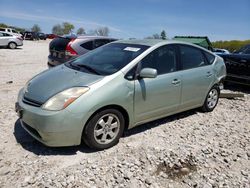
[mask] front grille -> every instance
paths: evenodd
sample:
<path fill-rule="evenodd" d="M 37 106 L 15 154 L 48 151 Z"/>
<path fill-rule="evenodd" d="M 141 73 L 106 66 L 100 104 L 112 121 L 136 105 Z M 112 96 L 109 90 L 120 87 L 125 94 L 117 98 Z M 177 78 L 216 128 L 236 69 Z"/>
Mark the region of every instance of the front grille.
<path fill-rule="evenodd" d="M 26 104 L 37 107 L 41 107 L 42 105 L 42 103 L 35 101 L 26 97 L 25 98 L 24 96 L 22 101 Z"/>
<path fill-rule="evenodd" d="M 25 128 L 31 133 L 35 136 L 41 139 L 42 138 L 38 132 L 33 128 L 24 122 L 22 122 L 22 123 L 24 127 Z"/>

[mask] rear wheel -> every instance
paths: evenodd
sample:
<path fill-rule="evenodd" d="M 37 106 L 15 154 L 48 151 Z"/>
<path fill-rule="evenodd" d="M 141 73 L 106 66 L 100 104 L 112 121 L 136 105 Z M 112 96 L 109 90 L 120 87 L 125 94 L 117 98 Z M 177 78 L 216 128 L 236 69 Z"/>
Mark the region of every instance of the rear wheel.
<path fill-rule="evenodd" d="M 205 112 L 209 112 L 213 111 L 217 104 L 218 103 L 220 90 L 218 86 L 213 86 L 208 93 L 205 101 L 202 107 L 202 111 Z"/>
<path fill-rule="evenodd" d="M 10 42 L 8 45 L 9 48 L 11 49 L 15 49 L 17 46 L 15 42 Z"/>
<path fill-rule="evenodd" d="M 123 115 L 118 110 L 112 109 L 106 109 L 94 115 L 87 124 L 83 132 L 83 139 L 86 144 L 90 147 L 96 149 L 105 149 L 113 146 L 117 144 L 124 130 L 125 125 L 125 121 Z"/>

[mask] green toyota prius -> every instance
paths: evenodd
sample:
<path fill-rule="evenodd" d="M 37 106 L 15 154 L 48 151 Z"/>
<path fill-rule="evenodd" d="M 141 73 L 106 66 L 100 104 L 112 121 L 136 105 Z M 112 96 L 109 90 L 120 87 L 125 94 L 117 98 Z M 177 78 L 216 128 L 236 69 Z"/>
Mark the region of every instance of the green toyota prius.
<path fill-rule="evenodd" d="M 211 111 L 217 106 L 220 90 L 220 86 L 226 75 L 226 69 L 222 58 L 198 46 L 184 42 L 160 40 L 126 40 L 110 43 L 64 64 L 45 71 L 32 78 L 19 93 L 16 108 L 22 127 L 33 137 L 47 146 L 66 146 L 79 145 L 82 140 L 90 147 L 97 149 L 103 149 L 111 147 L 117 144 L 124 131 L 141 124 L 187 110 L 200 107 L 205 112 Z"/>

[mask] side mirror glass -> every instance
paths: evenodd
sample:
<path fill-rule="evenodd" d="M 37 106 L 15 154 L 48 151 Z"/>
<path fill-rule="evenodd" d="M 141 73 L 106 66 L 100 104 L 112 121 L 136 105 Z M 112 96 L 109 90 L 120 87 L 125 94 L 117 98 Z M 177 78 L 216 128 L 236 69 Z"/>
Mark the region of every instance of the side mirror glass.
<path fill-rule="evenodd" d="M 157 76 L 157 70 L 152 68 L 143 68 L 140 72 L 139 77 L 142 78 L 156 78 Z"/>

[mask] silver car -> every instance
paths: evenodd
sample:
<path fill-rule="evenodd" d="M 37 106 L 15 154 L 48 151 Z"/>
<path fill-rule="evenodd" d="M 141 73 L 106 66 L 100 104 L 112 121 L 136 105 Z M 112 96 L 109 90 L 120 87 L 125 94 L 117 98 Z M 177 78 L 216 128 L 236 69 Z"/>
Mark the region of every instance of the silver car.
<path fill-rule="evenodd" d="M 51 67 L 56 66 L 60 64 L 62 64 L 77 57 L 97 48 L 106 44 L 114 41 L 117 40 L 109 37 L 97 36 L 83 36 L 69 35 L 67 36 L 57 37 L 50 42 L 49 49 L 50 53 L 48 57 L 48 66 Z"/>
<path fill-rule="evenodd" d="M 18 46 L 22 46 L 23 44 L 23 39 L 20 37 L 9 34 L 5 32 L 0 32 L 0 46 L 5 47 L 9 47 L 10 49 L 14 49 Z"/>

